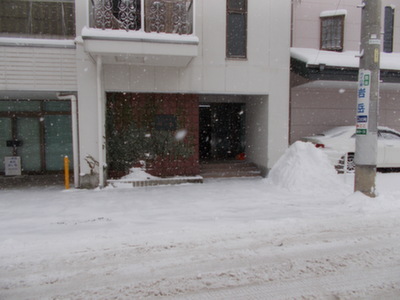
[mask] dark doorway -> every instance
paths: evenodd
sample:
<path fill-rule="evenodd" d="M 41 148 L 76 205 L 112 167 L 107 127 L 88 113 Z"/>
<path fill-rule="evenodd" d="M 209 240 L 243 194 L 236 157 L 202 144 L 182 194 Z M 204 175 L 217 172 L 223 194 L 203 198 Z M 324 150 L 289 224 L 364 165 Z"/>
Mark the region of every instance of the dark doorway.
<path fill-rule="evenodd" d="M 209 104 L 201 104 L 199 109 L 200 123 L 200 160 L 226 160 L 235 159 L 240 154 L 244 152 L 245 145 L 245 135 L 244 122 L 245 118 L 244 111 L 244 104 L 238 103 L 213 103 Z"/>

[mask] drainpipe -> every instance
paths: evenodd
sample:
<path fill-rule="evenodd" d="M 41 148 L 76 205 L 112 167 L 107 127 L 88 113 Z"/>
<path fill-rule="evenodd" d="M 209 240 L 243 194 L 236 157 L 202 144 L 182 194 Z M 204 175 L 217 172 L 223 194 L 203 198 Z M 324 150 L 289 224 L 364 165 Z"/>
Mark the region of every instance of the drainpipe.
<path fill-rule="evenodd" d="M 72 131 L 73 153 L 74 168 L 73 166 L 74 172 L 74 186 L 75 188 L 79 188 L 79 164 L 78 159 L 79 161 L 78 144 L 78 133 L 77 112 L 77 99 L 75 95 L 65 95 L 61 96 L 58 92 L 57 97 L 60 100 L 70 100 L 71 102 L 71 109 Z"/>
<path fill-rule="evenodd" d="M 145 15 L 144 4 L 145 0 L 141 0 L 141 28 L 140 30 L 144 32 L 145 30 Z"/>
<path fill-rule="evenodd" d="M 102 62 L 102 58 L 99 54 L 96 58 L 96 68 L 97 74 L 96 78 L 97 82 L 97 102 L 98 124 L 98 144 L 99 166 L 99 187 L 102 188 L 104 187 L 104 167 L 103 144 L 103 140 L 104 136 L 103 129 L 103 89 L 102 66 L 103 68 Z"/>

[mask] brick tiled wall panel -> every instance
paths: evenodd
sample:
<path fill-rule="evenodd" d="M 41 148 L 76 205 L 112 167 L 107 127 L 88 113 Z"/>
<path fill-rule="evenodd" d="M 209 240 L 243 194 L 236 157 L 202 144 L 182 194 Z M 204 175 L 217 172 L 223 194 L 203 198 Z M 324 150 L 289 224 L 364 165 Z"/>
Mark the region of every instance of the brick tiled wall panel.
<path fill-rule="evenodd" d="M 147 161 L 147 172 L 152 175 L 161 177 L 178 176 L 190 176 L 199 174 L 199 101 L 197 95 L 185 94 L 145 94 L 113 93 L 107 95 L 114 98 L 114 105 L 121 105 L 121 107 L 113 109 L 122 111 L 124 107 L 129 106 L 133 116 L 124 116 L 124 118 L 130 117 L 138 124 L 145 124 L 151 121 L 153 114 L 170 115 L 174 115 L 177 119 L 177 130 L 186 129 L 187 133 L 184 140 L 187 145 L 193 149 L 193 154 L 189 157 L 175 157 L 167 155 L 157 157 L 156 159 Z M 115 121 L 115 128 L 123 127 L 124 119 L 120 118 Z"/>

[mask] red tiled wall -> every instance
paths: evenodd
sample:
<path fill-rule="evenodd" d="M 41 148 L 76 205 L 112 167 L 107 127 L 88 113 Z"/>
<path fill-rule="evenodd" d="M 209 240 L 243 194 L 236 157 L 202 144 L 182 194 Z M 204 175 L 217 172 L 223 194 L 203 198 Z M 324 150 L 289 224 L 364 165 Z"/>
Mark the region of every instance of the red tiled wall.
<path fill-rule="evenodd" d="M 198 107 L 199 103 L 198 96 L 189 94 L 140 94 L 118 93 L 111 94 L 115 99 L 114 103 L 123 103 L 130 106 L 132 111 L 132 119 L 139 124 L 146 122 L 146 111 L 151 110 L 151 114 L 161 114 L 176 115 L 178 122 L 178 130 L 183 129 L 187 130 L 187 134 L 184 140 L 189 146 L 193 148 L 193 155 L 186 158 L 176 158 L 167 156 L 163 157 L 157 157 L 155 160 L 147 161 L 147 172 L 152 175 L 161 177 L 178 176 L 190 176 L 199 174 L 199 111 Z M 123 119 L 116 120 L 116 128 L 123 125 Z"/>

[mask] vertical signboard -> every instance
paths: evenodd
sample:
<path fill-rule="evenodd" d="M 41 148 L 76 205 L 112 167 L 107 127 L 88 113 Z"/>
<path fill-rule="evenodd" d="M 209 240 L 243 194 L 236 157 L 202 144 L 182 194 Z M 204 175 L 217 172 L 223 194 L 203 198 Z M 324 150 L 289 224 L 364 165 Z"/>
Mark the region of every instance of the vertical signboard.
<path fill-rule="evenodd" d="M 356 134 L 358 135 L 367 135 L 368 131 L 369 106 L 370 96 L 371 71 L 367 70 L 359 69 L 359 76 L 357 98 L 357 111 Z"/>

